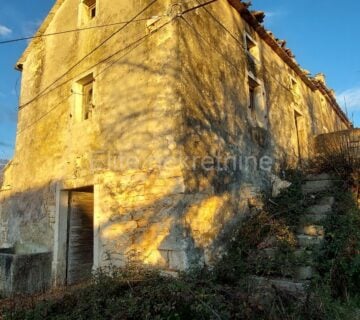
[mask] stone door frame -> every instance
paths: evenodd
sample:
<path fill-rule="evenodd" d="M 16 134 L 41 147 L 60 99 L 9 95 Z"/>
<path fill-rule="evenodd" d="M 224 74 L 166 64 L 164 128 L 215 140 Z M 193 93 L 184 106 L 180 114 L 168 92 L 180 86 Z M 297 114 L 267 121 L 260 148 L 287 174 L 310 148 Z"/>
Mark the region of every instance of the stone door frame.
<path fill-rule="evenodd" d="M 68 223 L 69 201 L 69 195 L 71 190 L 92 186 L 94 189 L 94 255 L 93 253 L 94 261 L 93 268 L 95 271 L 99 266 L 100 260 L 99 254 L 100 250 L 99 225 L 98 205 L 99 185 L 85 184 L 79 185 L 71 183 L 66 183 L 62 182 L 57 184 L 56 191 L 56 211 L 54 231 L 53 259 L 52 264 L 52 282 L 54 287 L 57 287 L 66 285 L 67 269 L 67 241 Z"/>

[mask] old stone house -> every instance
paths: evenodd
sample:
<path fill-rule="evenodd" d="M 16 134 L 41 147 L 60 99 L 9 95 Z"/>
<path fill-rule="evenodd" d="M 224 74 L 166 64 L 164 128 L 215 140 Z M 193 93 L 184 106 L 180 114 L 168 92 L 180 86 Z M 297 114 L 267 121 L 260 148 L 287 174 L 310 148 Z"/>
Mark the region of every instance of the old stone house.
<path fill-rule="evenodd" d="M 210 263 L 221 250 L 222 239 L 235 221 L 245 215 L 256 202 L 257 195 L 268 190 L 283 164 L 299 165 L 311 155 L 312 138 L 320 134 L 350 128 L 351 124 L 336 102 L 333 92 L 326 87 L 324 75 L 312 76 L 298 65 L 284 41 L 279 41 L 262 26 L 263 14 L 250 11 L 247 5 L 238 0 L 197 1 L 147 0 L 121 1 L 99 0 L 58 0 L 17 64 L 17 69 L 23 74 L 15 154 L 5 171 L 0 196 L 0 247 L 26 245 L 32 249 L 52 252 L 52 278 L 55 284 L 72 283 L 80 280 L 94 269 L 108 264 L 123 265 L 134 256 L 145 264 L 157 266 L 167 270 L 183 270 L 193 263 Z"/>

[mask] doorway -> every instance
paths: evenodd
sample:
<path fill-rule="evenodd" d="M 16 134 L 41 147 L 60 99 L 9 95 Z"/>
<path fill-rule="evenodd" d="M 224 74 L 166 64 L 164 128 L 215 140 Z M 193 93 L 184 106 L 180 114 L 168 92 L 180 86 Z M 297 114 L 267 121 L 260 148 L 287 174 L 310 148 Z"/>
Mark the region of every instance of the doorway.
<path fill-rule="evenodd" d="M 306 127 L 305 120 L 303 115 L 296 111 L 294 111 L 295 124 L 296 130 L 296 134 L 297 152 L 298 162 L 301 166 L 303 162 L 306 157 L 307 153 Z"/>
<path fill-rule="evenodd" d="M 68 208 L 67 231 L 66 277 L 66 283 L 69 285 L 75 284 L 90 279 L 94 260 L 94 191 L 93 187 L 87 187 L 85 188 L 77 189 L 68 191 Z"/>

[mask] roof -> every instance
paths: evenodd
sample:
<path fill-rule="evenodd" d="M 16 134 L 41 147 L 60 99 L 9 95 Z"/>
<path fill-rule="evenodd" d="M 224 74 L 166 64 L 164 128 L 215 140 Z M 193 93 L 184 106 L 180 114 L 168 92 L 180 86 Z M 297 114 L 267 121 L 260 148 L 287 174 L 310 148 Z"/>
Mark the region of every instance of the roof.
<path fill-rule="evenodd" d="M 282 59 L 290 68 L 295 71 L 298 75 L 313 91 L 320 90 L 327 99 L 335 111 L 339 116 L 348 126 L 352 127 L 352 124 L 339 105 L 331 92 L 324 83 L 308 76 L 308 75 L 299 65 L 291 54 L 291 51 L 283 46 L 279 45 L 278 41 L 273 37 L 271 33 L 264 28 L 255 16 L 255 15 L 248 10 L 248 6 L 239 0 L 228 0 L 231 6 L 237 10 L 243 19 L 251 25 L 259 35 Z M 21 71 L 22 65 L 35 44 L 39 41 L 39 37 L 44 34 L 57 12 L 57 11 L 66 0 L 56 0 L 54 5 L 34 36 L 38 38 L 32 39 L 32 40 L 16 64 L 16 68 Z"/>
<path fill-rule="evenodd" d="M 239 0 L 228 0 L 231 6 L 237 10 L 241 16 L 249 25 L 253 27 L 258 34 L 279 56 L 304 82 L 308 87 L 314 91 L 319 89 L 331 105 L 337 114 L 349 127 L 353 127 L 351 122 L 341 108 L 337 102 L 334 96 L 329 88 L 325 84 L 318 80 L 310 77 L 306 71 L 301 68 L 294 58 L 290 50 L 286 48 L 277 41 L 274 37 L 271 32 L 267 31 L 264 27 L 258 20 L 252 12 L 248 9 L 249 5 L 244 3 Z"/>

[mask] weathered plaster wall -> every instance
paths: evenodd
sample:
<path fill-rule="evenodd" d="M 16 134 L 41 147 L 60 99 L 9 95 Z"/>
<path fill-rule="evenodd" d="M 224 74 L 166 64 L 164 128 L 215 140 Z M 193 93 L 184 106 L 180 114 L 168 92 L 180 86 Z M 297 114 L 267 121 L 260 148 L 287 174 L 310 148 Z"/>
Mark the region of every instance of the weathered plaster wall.
<path fill-rule="evenodd" d="M 185 192 L 188 200 L 194 197 L 200 200 L 189 204 L 183 215 L 188 238 L 193 240 L 195 247 L 205 253 L 205 260 L 209 261 L 218 253 L 224 234 L 228 232 L 235 221 L 243 216 L 258 202 L 257 196 L 260 192 L 269 190 L 272 174 L 266 170 L 257 170 L 250 166 L 237 167 L 227 166 L 226 159 L 243 159 L 250 156 L 260 161 L 265 156 L 271 157 L 275 164 L 272 169 L 276 172 L 284 160 L 289 165 L 296 165 L 298 161 L 298 144 L 294 112 L 301 114 L 305 124 L 303 157 L 311 156 L 312 138 L 325 130 L 325 126 L 330 130 L 336 131 L 346 127 L 332 109 L 320 92 L 311 90 L 303 81 L 261 38 L 239 15 L 226 1 L 221 1 L 185 14 L 177 21 L 179 40 L 179 67 L 181 71 L 177 91 L 183 106 L 183 115 L 179 145 L 183 146 Z M 248 75 L 249 73 L 258 79 L 262 88 L 263 103 L 257 108 L 255 120 L 249 110 Z M 259 53 L 258 62 L 254 63 L 247 54 L 244 38 L 246 32 L 257 42 Z M 296 92 L 290 88 L 290 76 L 297 82 Z M 192 7 L 195 3 L 187 2 L 182 8 Z"/>
<path fill-rule="evenodd" d="M 247 62 L 240 43 L 245 25 L 235 11 L 224 1 L 187 13 L 177 21 L 179 40 L 179 64 L 181 71 L 177 89 L 183 105 L 181 132 L 178 139 L 183 151 L 183 172 L 185 183 L 185 191 L 187 199 L 197 199 L 188 203 L 183 215 L 183 223 L 187 230 L 186 236 L 194 242 L 196 248 L 202 252 L 205 262 L 209 263 L 221 253 L 222 241 L 233 225 L 237 221 L 250 211 L 251 206 L 256 206 L 260 192 L 269 188 L 270 172 L 257 170 L 252 160 L 248 167 L 245 162 L 248 156 L 260 160 L 264 155 L 269 155 L 269 137 L 266 130 L 267 124 L 265 118 L 259 114 L 258 122 L 252 123 L 248 112 L 247 81 Z M 229 164 L 226 159 L 236 161 L 237 165 Z"/>
<path fill-rule="evenodd" d="M 167 16 L 155 21 L 146 19 L 155 16 L 163 16 L 169 8 L 167 1 L 159 1 L 141 14 L 130 24 L 94 53 L 75 67 L 73 65 L 111 34 L 120 29 L 121 25 L 38 39 L 23 62 L 23 81 L 16 148 L 12 166 L 7 172 L 6 185 L 8 189 L 2 192 L 1 214 L 8 243 L 34 241 L 53 251 L 55 186 L 59 184 L 66 188 L 76 188 L 96 184 L 101 195 L 97 204 L 99 210 L 96 215 L 107 222 L 103 229 L 110 229 L 113 220 L 118 230 L 117 236 L 121 238 L 119 218 L 127 222 L 127 213 L 141 196 L 147 197 L 146 207 L 159 200 L 161 196 L 171 198 L 182 190 L 181 170 L 175 136 L 180 106 L 171 85 L 176 75 L 173 65 L 175 44 L 172 25 L 166 23 L 172 18 Z M 77 92 L 72 92 L 74 82 L 92 71 L 95 78 L 95 107 L 92 120 L 77 122 L 72 117 Z M 89 25 L 96 25 L 129 20 L 150 3 L 144 1 L 118 2 L 103 0 L 99 2 L 99 16 Z M 45 33 L 78 28 L 77 0 L 68 0 L 63 3 Z M 155 182 L 154 190 L 148 190 L 132 199 L 128 193 L 138 194 L 132 183 L 127 188 L 124 179 L 131 181 L 134 172 L 140 173 L 148 186 Z M 104 153 L 113 155 L 117 160 L 96 168 L 95 174 L 91 164 L 95 154 Z M 102 225 L 98 231 L 102 238 L 101 251 L 118 253 L 109 238 L 102 233 Z M 169 164 L 159 171 L 158 162 L 169 158 Z M 120 180 L 122 190 L 116 189 L 119 194 L 114 194 L 112 187 Z M 161 195 L 155 191 L 163 190 Z"/>
<path fill-rule="evenodd" d="M 0 193 L 0 215 L 5 236 L 0 239 L 0 244 L 18 242 L 35 242 L 53 251 L 56 208 L 55 190 L 95 185 L 95 267 L 110 264 L 123 265 L 131 255 L 146 263 L 169 269 L 185 269 L 193 262 L 209 262 L 221 252 L 222 238 L 235 222 L 257 205 L 260 192 L 269 189 L 271 173 L 244 164 L 245 157 L 251 156 L 259 160 L 264 156 L 272 156 L 279 163 L 285 156 L 292 165 L 297 159 L 294 108 L 305 118 L 308 141 L 315 134 L 342 127 L 319 91 L 313 92 L 294 74 L 300 89 L 295 97 L 288 87 L 291 72 L 282 60 L 251 29 L 225 0 L 188 12 L 180 17 L 175 14 L 197 5 L 198 1 L 188 1 L 182 5 L 163 0 L 154 4 L 137 18 L 160 17 L 131 23 L 93 54 L 76 66 L 72 66 L 121 26 L 96 29 L 36 40 L 24 62 L 21 102 L 15 157 L 5 176 L 5 190 Z M 76 122 L 73 115 L 76 96 L 74 82 L 93 71 L 95 79 L 95 106 L 92 120 Z M 90 25 L 129 20 L 149 3 L 139 0 L 133 2 L 100 0 L 99 15 Z M 78 28 L 78 0 L 66 0 L 57 12 L 45 33 Z M 264 102 L 254 121 L 251 117 L 248 107 L 247 73 L 249 69 L 262 83 Z M 244 50 L 244 35 L 245 29 L 259 43 L 260 55 L 258 67 L 251 66 Z M 225 157 L 232 157 L 242 162 L 242 167 L 224 169 Z M 216 169 L 204 168 L 204 159 L 207 164 L 217 158 Z"/>

